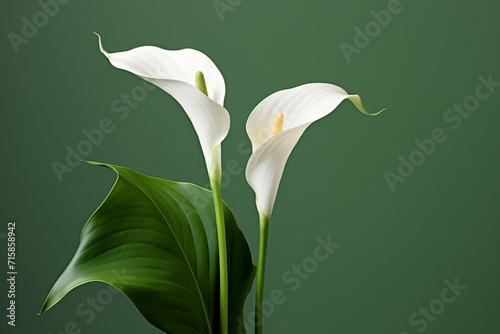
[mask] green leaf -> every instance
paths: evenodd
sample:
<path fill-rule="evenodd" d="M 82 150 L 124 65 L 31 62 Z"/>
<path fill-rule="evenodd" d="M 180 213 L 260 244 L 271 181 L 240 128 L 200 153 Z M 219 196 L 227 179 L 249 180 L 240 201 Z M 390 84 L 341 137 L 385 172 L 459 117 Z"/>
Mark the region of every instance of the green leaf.
<path fill-rule="evenodd" d="M 117 179 L 110 193 L 83 228 L 79 247 L 69 265 L 54 285 L 42 307 L 41 314 L 59 302 L 66 294 L 79 285 L 91 282 L 104 282 L 116 288 L 126 295 L 149 322 L 160 329 L 171 334 L 219 333 L 218 249 L 215 216 L 211 192 L 192 184 L 180 183 L 149 177 L 123 167 L 98 163 L 90 163 L 112 169 L 118 174 Z M 248 244 L 229 208 L 225 205 L 225 216 L 227 236 L 229 272 L 229 309 L 230 333 L 244 333 L 244 329 L 238 327 L 238 318 L 242 317 L 244 302 L 251 288 L 255 272 Z"/>

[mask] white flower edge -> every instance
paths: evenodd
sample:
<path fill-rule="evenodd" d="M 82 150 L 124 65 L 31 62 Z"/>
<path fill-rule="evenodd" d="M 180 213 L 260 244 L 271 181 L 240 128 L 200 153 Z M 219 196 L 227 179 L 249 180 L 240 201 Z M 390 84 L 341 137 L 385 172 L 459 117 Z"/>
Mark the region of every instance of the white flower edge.
<path fill-rule="evenodd" d="M 220 172 L 221 166 L 221 158 L 220 145 L 227 135 L 230 127 L 230 117 L 228 112 L 223 106 L 225 91 L 225 83 L 222 74 L 210 58 L 201 52 L 193 49 L 167 50 L 152 46 L 143 46 L 121 52 L 109 53 L 103 48 L 101 37 L 96 33 L 99 39 L 99 49 L 108 59 L 114 67 L 127 71 L 157 86 L 172 96 L 182 107 L 192 123 L 199 138 L 209 175 Z M 196 74 L 199 70 L 203 73 L 208 91 L 208 96 L 199 91 L 195 82 Z"/>
<path fill-rule="evenodd" d="M 252 112 L 247 121 L 246 129 L 252 143 L 253 151 L 246 168 L 246 179 L 256 194 L 257 207 L 260 214 L 265 217 L 270 218 L 286 163 L 293 149 L 309 125 L 331 113 L 343 100 L 348 99 L 365 115 L 374 116 L 382 112 L 371 114 L 367 112 L 359 95 L 351 95 L 341 88 L 335 85 L 326 83 L 310 83 L 296 87 L 276 92 L 263 100 Z M 280 112 L 284 117 L 284 121 L 282 131 L 276 134 L 272 134 L 273 123 Z"/>

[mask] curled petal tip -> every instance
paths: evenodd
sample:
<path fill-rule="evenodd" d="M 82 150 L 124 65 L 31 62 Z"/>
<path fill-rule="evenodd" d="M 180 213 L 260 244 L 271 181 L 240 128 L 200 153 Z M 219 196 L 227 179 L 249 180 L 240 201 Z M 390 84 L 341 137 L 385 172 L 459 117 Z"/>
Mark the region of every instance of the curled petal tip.
<path fill-rule="evenodd" d="M 359 95 L 355 94 L 357 95 L 348 95 L 347 98 L 356 106 L 359 111 L 365 115 L 370 116 L 376 116 L 380 114 L 386 110 L 386 108 L 383 109 L 375 113 L 369 113 L 366 109 Z"/>
<path fill-rule="evenodd" d="M 93 32 L 98 38 L 98 42 L 99 48 L 101 52 L 102 53 L 106 55 L 107 54 L 103 47 L 102 43 L 102 39 L 100 35 L 97 32 L 93 31 Z"/>
<path fill-rule="evenodd" d="M 366 115 L 371 116 L 376 116 L 387 110 L 387 108 L 384 108 L 379 111 L 375 113 L 369 113 Z"/>

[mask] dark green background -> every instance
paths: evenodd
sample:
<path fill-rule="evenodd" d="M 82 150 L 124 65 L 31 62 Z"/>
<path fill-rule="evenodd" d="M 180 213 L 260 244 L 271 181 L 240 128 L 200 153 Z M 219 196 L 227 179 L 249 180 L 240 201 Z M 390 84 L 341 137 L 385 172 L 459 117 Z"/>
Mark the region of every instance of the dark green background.
<path fill-rule="evenodd" d="M 20 33 L 23 15 L 29 18 L 41 8 L 35 1 L 2 2 L 1 9 L 1 134 L 0 233 L 5 233 L 8 220 L 17 221 L 18 247 L 17 328 L 8 327 L 2 310 L 1 333 L 61 333 L 68 322 L 75 321 L 83 333 L 160 333 L 146 322 L 122 295 L 114 295 L 113 301 L 88 324 L 75 310 L 88 297 L 94 297 L 106 286 L 94 283 L 77 289 L 44 316 L 36 315 L 47 293 L 74 253 L 82 226 L 107 193 L 115 178 L 111 171 L 81 164 L 60 183 L 51 168 L 52 161 L 64 162 L 66 144 L 74 148 L 84 137 L 80 131 L 94 129 L 102 118 L 111 118 L 117 128 L 86 158 L 128 166 L 145 174 L 206 185 L 207 175 L 196 135 L 183 111 L 171 97 L 156 89 L 123 121 L 109 108 L 113 101 L 142 83 L 136 76 L 114 69 L 98 50 L 93 30 L 102 34 L 107 51 L 120 51 L 147 44 L 170 49 L 189 47 L 203 51 L 213 59 L 226 78 L 226 106 L 232 117 L 231 132 L 224 143 L 223 164 L 235 159 L 242 168 L 223 191 L 256 255 L 258 227 L 253 193 L 246 183 L 243 172 L 248 156 L 248 140 L 244 129 L 247 116 L 258 102 L 275 91 L 309 82 L 332 82 L 361 95 L 370 111 L 386 107 L 390 110 L 378 118 L 363 117 L 348 101 L 308 130 L 289 159 L 276 204 L 271 227 L 266 296 L 274 289 L 283 289 L 287 298 L 265 322 L 266 333 L 416 333 L 419 328 L 409 325 L 408 317 L 440 296 L 445 278 L 469 286 L 427 329 L 424 333 L 496 333 L 500 331 L 499 240 L 500 88 L 454 131 L 443 119 L 444 111 L 474 93 L 480 75 L 500 81 L 500 26 L 498 1 L 402 1 L 403 10 L 348 64 L 339 47 L 342 41 L 353 44 L 355 26 L 362 27 L 373 19 L 369 11 L 387 9 L 387 1 L 282 1 L 245 0 L 221 21 L 210 1 L 121 1 L 72 0 L 15 55 L 6 34 Z M 434 128 L 443 128 L 449 138 L 392 193 L 383 175 L 385 171 L 397 172 L 399 154 L 407 157 L 416 147 L 413 140 L 428 138 Z M 316 238 L 329 236 L 342 246 L 293 292 L 282 280 L 282 274 L 314 253 Z M 2 278 L 1 310 L 6 308 L 5 282 Z M 5 239 L 1 239 L 2 260 L 6 254 Z M 0 265 L 3 278 L 7 267 Z"/>

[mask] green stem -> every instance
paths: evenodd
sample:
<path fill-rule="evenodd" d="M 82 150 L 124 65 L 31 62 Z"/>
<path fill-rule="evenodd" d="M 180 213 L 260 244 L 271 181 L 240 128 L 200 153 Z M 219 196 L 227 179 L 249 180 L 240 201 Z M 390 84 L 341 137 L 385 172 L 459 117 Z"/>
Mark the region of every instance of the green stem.
<path fill-rule="evenodd" d="M 265 275 L 265 271 L 267 251 L 268 236 L 269 226 L 269 217 L 264 216 L 260 214 L 260 233 L 259 256 L 257 274 L 256 298 L 255 313 L 255 334 L 263 334 L 263 317 L 262 313 L 264 292 Z"/>
<path fill-rule="evenodd" d="M 216 173 L 220 175 L 213 175 L 210 180 L 215 209 L 217 230 L 219 254 L 220 287 L 220 320 L 221 334 L 228 334 L 228 277 L 227 256 L 226 233 L 224 217 L 224 211 L 221 186 L 221 178 L 220 173 Z"/>

